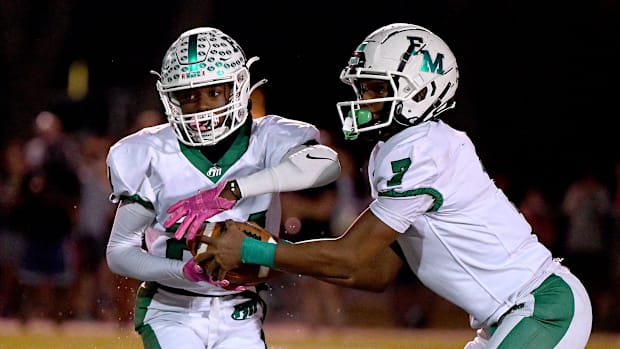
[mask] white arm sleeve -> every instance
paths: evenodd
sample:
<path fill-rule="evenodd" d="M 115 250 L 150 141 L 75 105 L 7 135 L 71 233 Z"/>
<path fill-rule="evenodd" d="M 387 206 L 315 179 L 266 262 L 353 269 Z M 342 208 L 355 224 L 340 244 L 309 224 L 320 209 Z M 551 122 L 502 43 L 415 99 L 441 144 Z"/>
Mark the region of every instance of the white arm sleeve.
<path fill-rule="evenodd" d="M 111 271 L 117 274 L 143 281 L 161 281 L 173 279 L 184 279 L 182 272 L 183 263 L 182 261 L 158 257 L 149 254 L 141 248 L 142 242 L 142 235 L 146 228 L 151 225 L 155 217 L 154 212 L 137 203 L 122 203 L 117 209 L 106 251 L 107 262 Z"/>
<path fill-rule="evenodd" d="M 333 149 L 323 145 L 318 144 L 310 146 L 303 146 L 303 148 L 297 148 L 279 164 L 273 167 L 265 169 L 248 176 L 237 179 L 237 181 L 242 197 L 258 195 L 268 193 L 294 191 L 322 186 L 330 183 L 339 177 L 341 169 L 337 154 Z"/>

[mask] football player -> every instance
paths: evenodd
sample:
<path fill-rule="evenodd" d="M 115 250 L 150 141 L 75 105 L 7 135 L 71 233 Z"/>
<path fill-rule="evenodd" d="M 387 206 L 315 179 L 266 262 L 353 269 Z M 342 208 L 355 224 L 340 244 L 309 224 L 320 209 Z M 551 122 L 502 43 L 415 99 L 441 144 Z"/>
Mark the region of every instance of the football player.
<path fill-rule="evenodd" d="M 258 58 L 247 59 L 241 47 L 229 36 L 216 28 L 200 27 L 182 33 L 165 54 L 156 85 L 169 123 L 145 128 L 120 140 L 109 149 L 107 160 L 112 187 L 111 201 L 119 203 L 107 248 L 107 261 L 111 270 L 118 274 L 143 281 L 138 292 L 135 311 L 135 327 L 141 336 L 145 348 L 215 348 L 226 349 L 247 348 L 264 349 L 266 345 L 262 329 L 266 304 L 258 296 L 258 287 L 230 287 L 229 283 L 212 281 L 194 261 L 184 238 L 185 228 L 195 233 L 207 219 L 214 222 L 230 219 L 255 222 L 272 231 L 278 231 L 280 216 L 277 192 L 317 187 L 332 182 L 340 174 L 340 165 L 336 152 L 320 143 L 318 128 L 310 124 L 273 115 L 255 119 L 251 118 L 249 98 L 254 86 L 250 84 L 250 64 Z M 209 214 L 182 217 L 190 209 L 206 207 Z M 175 211 L 168 209 L 181 199 Z"/>
<path fill-rule="evenodd" d="M 289 244 L 268 244 L 247 238 L 233 229 L 217 239 L 210 239 L 207 254 L 214 260 L 207 269 L 214 276 L 225 277 L 225 272 L 243 262 L 319 277 L 340 285 L 381 291 L 390 283 L 403 263 L 407 263 L 421 281 L 433 291 L 470 314 L 470 324 L 478 333 L 464 348 L 585 348 L 591 331 L 592 313 L 589 297 L 582 283 L 539 241 L 526 220 L 486 173 L 468 136 L 437 117 L 454 106 L 459 74 L 455 57 L 444 41 L 429 30 L 413 24 L 395 23 L 376 30 L 357 47 L 341 75 L 341 80 L 354 88 L 357 99 L 337 104 L 346 139 L 373 139 L 376 143 L 370 156 L 368 172 L 374 200 L 340 238 Z"/>

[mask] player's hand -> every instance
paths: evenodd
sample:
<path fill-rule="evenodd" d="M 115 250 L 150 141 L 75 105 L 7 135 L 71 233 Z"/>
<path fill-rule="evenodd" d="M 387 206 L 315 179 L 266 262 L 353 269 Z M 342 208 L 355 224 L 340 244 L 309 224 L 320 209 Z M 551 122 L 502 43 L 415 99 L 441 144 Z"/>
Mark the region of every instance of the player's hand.
<path fill-rule="evenodd" d="M 204 257 L 211 260 L 207 266 L 206 273 L 216 280 L 220 280 L 224 279 L 227 271 L 241 267 L 242 263 L 241 258 L 241 245 L 246 236 L 231 220 L 226 220 L 226 232 L 216 237 L 204 237 L 203 241 L 209 245 Z"/>
<path fill-rule="evenodd" d="M 236 201 L 227 199 L 219 196 L 228 182 L 224 181 L 214 188 L 201 192 L 191 197 L 180 200 L 168 208 L 167 211 L 171 215 L 164 221 L 163 227 L 168 228 L 175 224 L 180 218 L 185 217 L 183 221 L 176 231 L 174 237 L 177 239 L 181 239 L 187 231 L 187 239 L 193 239 L 201 226 L 206 220 L 216 215 L 233 207 Z"/>
<path fill-rule="evenodd" d="M 186 279 L 190 281 L 195 282 L 204 281 L 227 290 L 242 291 L 248 289 L 244 286 L 238 285 L 230 285 L 230 281 L 223 279 L 219 280 L 215 280 L 208 275 L 199 264 L 196 263 L 194 259 L 190 259 L 183 267 L 183 274 Z"/>

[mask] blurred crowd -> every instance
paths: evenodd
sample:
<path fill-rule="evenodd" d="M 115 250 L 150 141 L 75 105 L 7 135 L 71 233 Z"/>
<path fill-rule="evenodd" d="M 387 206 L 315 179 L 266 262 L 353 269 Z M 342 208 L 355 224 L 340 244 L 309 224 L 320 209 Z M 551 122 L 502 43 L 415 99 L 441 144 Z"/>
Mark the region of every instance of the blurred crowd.
<path fill-rule="evenodd" d="M 33 318 L 45 318 L 59 323 L 71 319 L 117 322 L 128 325 L 132 319 L 133 300 L 138 281 L 114 275 L 108 270 L 105 260 L 105 249 L 115 208 L 108 200 L 110 186 L 107 176 L 105 159 L 109 147 L 117 138 L 86 132 L 65 132 L 61 117 L 44 110 L 35 118 L 30 137 L 9 139 L 1 145 L 0 190 L 0 317 L 18 318 L 25 324 Z M 613 180 L 603 180 L 596 171 L 585 170 L 576 174 L 559 202 L 549 199 L 543 187 L 531 186 L 511 198 L 530 223 L 536 236 L 583 281 L 593 300 L 595 330 L 620 331 L 620 300 L 620 161 L 615 168 L 608 169 Z M 393 287 L 381 294 L 344 289 L 308 277 L 289 275 L 271 284 L 267 301 L 270 306 L 268 321 L 298 321 L 311 326 L 338 326 L 368 324 L 422 328 L 436 326 L 433 315 L 446 305 L 423 286 L 410 270 L 403 270 Z M 363 161 L 341 143 L 340 136 L 322 129 L 322 141 L 339 151 L 343 173 L 337 181 L 323 188 L 281 194 L 282 220 L 280 236 L 290 241 L 339 236 L 370 200 Z M 161 112 L 146 109 L 137 115 L 127 134 L 144 127 L 166 122 Z M 496 181 L 503 190 L 510 191 L 510 178 L 498 175 Z M 416 289 L 416 299 L 401 297 L 401 292 Z"/>
<path fill-rule="evenodd" d="M 107 174 L 106 157 L 108 149 L 115 140 L 111 137 L 85 131 L 73 133 L 66 132 L 61 118 L 53 112 L 43 111 L 35 117 L 30 138 L 13 138 L 3 144 L 1 149 L 0 200 L 0 317 L 18 317 L 24 324 L 33 318 L 45 318 L 60 323 L 68 319 L 112 320 L 127 324 L 132 318 L 133 295 L 138 281 L 114 275 L 108 270 L 105 260 L 105 251 L 115 207 L 108 199 L 111 189 Z M 128 133 L 144 127 L 162 123 L 164 119 L 159 111 L 146 110 L 137 115 Z"/>

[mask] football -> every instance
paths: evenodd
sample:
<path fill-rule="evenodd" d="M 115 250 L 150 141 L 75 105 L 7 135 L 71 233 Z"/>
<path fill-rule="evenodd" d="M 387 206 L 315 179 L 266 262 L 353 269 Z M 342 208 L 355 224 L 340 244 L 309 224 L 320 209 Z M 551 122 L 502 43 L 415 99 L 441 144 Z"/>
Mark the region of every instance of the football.
<path fill-rule="evenodd" d="M 226 278 L 232 285 L 239 285 L 250 286 L 269 281 L 281 276 L 283 273 L 269 268 L 269 267 L 252 264 L 246 264 L 236 269 L 226 272 Z M 196 262 L 206 270 L 208 263 L 206 260 L 200 260 L 200 254 L 206 251 L 208 247 L 207 243 L 203 242 L 202 237 L 205 236 L 215 237 L 225 233 L 226 229 L 225 222 L 217 222 L 213 223 L 208 223 L 200 230 L 195 238 L 187 241 L 187 245 L 195 258 L 197 255 Z M 278 243 L 279 239 L 273 236 L 266 230 L 255 223 L 251 222 L 240 222 L 234 221 L 233 223 L 247 236 L 265 242 L 274 243 Z"/>

